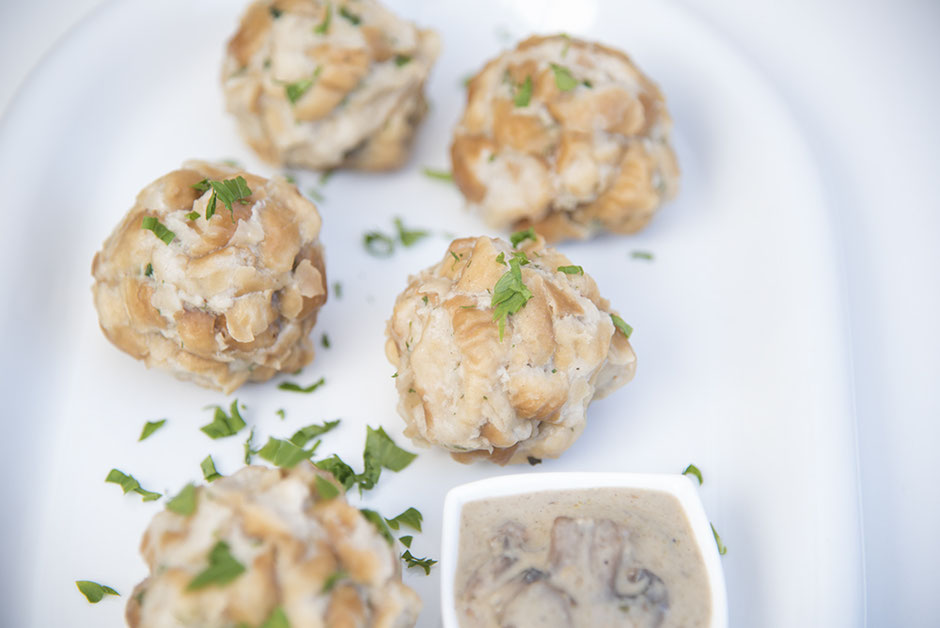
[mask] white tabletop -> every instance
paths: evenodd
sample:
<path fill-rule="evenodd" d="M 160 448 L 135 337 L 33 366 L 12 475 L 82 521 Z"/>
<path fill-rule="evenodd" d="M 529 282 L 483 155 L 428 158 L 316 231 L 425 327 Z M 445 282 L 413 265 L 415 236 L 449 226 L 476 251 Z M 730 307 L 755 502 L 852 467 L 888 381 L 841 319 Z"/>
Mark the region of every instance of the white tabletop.
<path fill-rule="evenodd" d="M 871 625 L 935 626 L 940 616 L 940 596 L 936 592 L 936 566 L 940 560 L 940 498 L 933 472 L 940 436 L 940 208 L 940 40 L 940 3 L 930 0 L 831 0 L 751 1 L 708 0 L 682 3 L 711 23 L 772 79 L 804 128 L 826 184 L 834 223 L 842 236 L 846 298 L 850 315 L 845 330 L 852 342 L 868 598 L 868 618 Z M 83 16 L 105 3 L 101 0 L 4 0 L 0 5 L 0 113 L 38 62 Z M 800 254 L 798 241 L 794 243 L 793 256 Z"/>

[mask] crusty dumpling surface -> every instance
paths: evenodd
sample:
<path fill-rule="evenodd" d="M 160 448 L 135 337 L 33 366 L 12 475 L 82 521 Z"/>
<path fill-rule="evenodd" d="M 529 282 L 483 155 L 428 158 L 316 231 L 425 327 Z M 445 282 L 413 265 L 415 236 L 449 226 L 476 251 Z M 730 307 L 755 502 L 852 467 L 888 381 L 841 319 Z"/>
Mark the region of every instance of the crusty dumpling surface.
<path fill-rule="evenodd" d="M 229 393 L 246 381 L 265 381 L 279 372 L 292 372 L 311 362 L 315 351 L 308 335 L 327 296 L 323 251 L 318 238 L 322 222 L 315 206 L 282 177 L 266 179 L 236 169 L 193 161 L 153 182 L 141 191 L 132 207 L 95 256 L 92 267 L 94 300 L 102 330 L 114 345 L 138 359 L 201 385 Z M 204 219 L 213 192 L 194 188 L 201 180 L 231 181 L 240 175 L 246 181 L 252 195 L 232 204 L 232 213 L 218 199 L 214 216 Z M 169 245 L 141 225 L 146 217 L 155 218 L 174 234 Z"/>
<path fill-rule="evenodd" d="M 377 628 L 411 628 L 415 623 L 422 604 L 416 593 L 401 582 L 400 560 L 378 530 L 340 494 L 329 500 L 317 494 L 316 476 L 333 483 L 331 476 L 304 460 L 291 470 L 251 466 L 197 489 L 195 511 L 187 516 L 166 509 L 155 516 L 142 538 L 141 551 L 151 574 L 136 587 L 127 604 L 126 617 L 131 628 L 233 628 L 237 626 L 260 626 L 279 611 L 292 628 L 371 626 Z M 195 577 L 206 569 L 212 549 L 221 542 L 245 571 L 229 582 L 187 590 Z"/>
<path fill-rule="evenodd" d="M 404 433 L 420 445 L 435 444 L 449 450 L 455 459 L 466 462 L 483 456 L 501 464 L 560 456 L 578 437 L 585 426 L 587 405 L 633 379 L 636 357 L 627 337 L 615 328 L 608 302 L 601 297 L 590 275 L 558 271 L 573 264 L 562 254 L 545 246 L 541 238 L 523 241 L 516 250 L 503 240 L 481 237 L 454 240 L 441 262 L 410 278 L 409 285 L 396 301 L 387 329 L 386 355 L 399 371 L 394 379 L 400 396 L 399 412 L 408 425 Z M 509 261 L 521 251 L 529 262 L 520 264 L 522 282 L 532 295 L 521 309 L 507 317 L 502 339 L 491 302 L 496 284 L 510 270 Z"/>
<path fill-rule="evenodd" d="M 385 170 L 401 166 L 407 158 L 416 128 L 427 110 L 423 87 L 440 48 L 436 33 L 419 29 L 392 13 L 374 0 L 261 0 L 250 4 L 227 48 L 222 79 L 228 110 L 236 116 L 243 137 L 263 159 L 273 163 L 311 169 L 346 167 L 369 170 Z"/>
<path fill-rule="evenodd" d="M 523 228 L 532 226 L 550 242 L 570 238 L 587 238 L 601 231 L 630 234 L 645 226 L 662 203 L 677 194 L 679 169 L 670 143 L 671 121 L 660 89 L 621 52 L 598 44 L 562 35 L 530 38 L 488 63 L 469 83 L 466 110 L 456 129 L 451 149 L 454 177 L 464 196 L 493 228 Z"/>

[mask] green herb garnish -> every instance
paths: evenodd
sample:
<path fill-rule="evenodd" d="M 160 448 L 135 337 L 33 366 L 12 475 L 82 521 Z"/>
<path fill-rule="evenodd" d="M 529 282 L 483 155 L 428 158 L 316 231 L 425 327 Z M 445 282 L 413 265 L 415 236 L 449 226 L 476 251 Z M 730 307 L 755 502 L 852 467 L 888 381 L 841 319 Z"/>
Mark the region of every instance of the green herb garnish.
<path fill-rule="evenodd" d="M 189 516 L 195 511 L 196 505 L 196 491 L 194 485 L 190 483 L 185 486 L 177 495 L 167 502 L 166 508 L 171 511 L 184 516 Z"/>
<path fill-rule="evenodd" d="M 393 239 L 386 235 L 376 231 L 364 233 L 363 243 L 368 253 L 376 257 L 390 257 L 394 251 L 395 244 Z"/>
<path fill-rule="evenodd" d="M 138 440 L 139 441 L 143 441 L 159 429 L 166 423 L 167 419 L 161 419 L 157 421 L 148 421 L 143 428 L 142 432 Z"/>
<path fill-rule="evenodd" d="M 234 435 L 247 425 L 241 416 L 238 407 L 238 400 L 236 399 L 231 403 L 229 416 L 220 406 L 214 406 L 214 416 L 212 422 L 199 428 L 212 439 L 216 439 Z"/>
<path fill-rule="evenodd" d="M 199 464 L 202 471 L 204 478 L 207 482 L 211 482 L 219 478 L 223 477 L 216 469 L 214 462 L 210 454 Z"/>
<path fill-rule="evenodd" d="M 631 252 L 631 257 L 635 259 L 640 259 L 650 261 L 652 261 L 654 258 L 653 254 L 645 251 L 636 250 Z"/>
<path fill-rule="evenodd" d="M 246 440 L 243 445 L 244 455 L 244 461 L 246 465 L 250 465 L 251 463 L 252 456 L 258 452 L 253 447 L 254 427 L 252 427 Z M 283 413 L 283 410 L 278 411 Z"/>
<path fill-rule="evenodd" d="M 311 393 L 313 392 L 325 384 L 325 378 L 323 376 L 313 383 L 305 387 L 293 382 L 282 382 L 278 385 L 278 389 L 295 392 L 306 393 Z"/>
<path fill-rule="evenodd" d="M 331 23 L 332 13 L 332 3 L 327 2 L 325 16 L 321 23 L 314 27 L 314 32 L 318 34 L 326 34 L 328 31 Z"/>
<path fill-rule="evenodd" d="M 410 549 L 413 540 L 413 536 L 411 535 L 406 535 L 398 538 L 400 539 L 399 540 L 405 547 Z"/>
<path fill-rule="evenodd" d="M 398 531 L 401 525 L 405 525 L 419 532 L 422 531 L 421 527 L 423 519 L 422 514 L 416 508 L 410 507 L 408 509 L 392 519 L 386 519 L 386 522 L 391 529 Z"/>
<path fill-rule="evenodd" d="M 145 216 L 142 220 L 141 228 L 152 231 L 155 235 L 167 245 L 169 245 L 175 238 L 175 233 L 162 224 L 156 217 L 150 216 Z"/>
<path fill-rule="evenodd" d="M 727 547 L 723 543 L 713 524 L 710 523 L 711 528 L 718 548 L 719 555 L 724 556 L 727 552 Z"/>
<path fill-rule="evenodd" d="M 493 320 L 498 322 L 499 337 L 500 343 L 504 337 L 505 324 L 508 316 L 516 313 L 524 307 L 527 302 L 533 295 L 529 289 L 523 284 L 521 273 L 521 264 L 519 258 L 514 256 L 509 262 L 510 269 L 496 282 L 490 306 L 494 308 Z"/>
<path fill-rule="evenodd" d="M 362 22 L 360 17 L 348 11 L 348 9 L 344 6 L 340 8 L 339 13 L 342 17 L 348 20 L 352 25 L 357 26 Z"/>
<path fill-rule="evenodd" d="M 132 476 L 124 473 L 117 469 L 111 469 L 104 482 L 118 484 L 122 489 L 125 495 L 132 491 L 142 496 L 142 501 L 147 502 L 157 500 L 162 496 L 160 493 L 149 491 L 141 487 L 140 483 Z"/>
<path fill-rule="evenodd" d="M 300 429 L 291 437 L 290 441 L 298 447 L 303 447 L 311 440 L 329 432 L 334 429 L 340 424 L 340 419 L 330 421 L 326 421 L 322 424 L 313 424 Z"/>
<path fill-rule="evenodd" d="M 537 236 L 533 228 L 531 227 L 516 232 L 510 235 L 510 241 L 514 249 L 517 248 L 520 243 L 526 240 L 530 240 L 537 241 Z"/>
<path fill-rule="evenodd" d="M 329 349 L 331 345 L 328 335 L 325 332 L 321 337 L 321 345 L 325 348 Z"/>
<path fill-rule="evenodd" d="M 689 464 L 682 473 L 684 475 L 691 475 L 697 478 L 700 486 L 703 484 L 703 477 L 701 471 L 693 464 Z"/>
<path fill-rule="evenodd" d="M 351 467 L 334 454 L 330 457 L 314 463 L 317 468 L 330 472 L 334 477 L 347 491 L 356 483 L 357 475 Z"/>
<path fill-rule="evenodd" d="M 314 86 L 322 70 L 322 66 L 318 66 L 311 77 L 285 84 L 285 92 L 287 97 L 291 104 L 295 104 L 302 96 Z"/>
<path fill-rule="evenodd" d="M 524 82 L 514 87 L 515 92 L 513 97 L 515 106 L 518 107 L 527 107 L 530 103 L 533 87 L 531 76 L 527 76 Z"/>
<path fill-rule="evenodd" d="M 325 581 L 321 589 L 321 593 L 329 593 L 334 587 L 338 583 L 349 576 L 343 569 L 338 569 L 331 574 Z"/>
<path fill-rule="evenodd" d="M 363 459 L 370 458 L 383 467 L 395 472 L 399 472 L 408 466 L 418 455 L 407 451 L 397 446 L 393 440 L 387 435 L 382 427 L 374 429 L 367 425 L 367 435 Z"/>
<path fill-rule="evenodd" d="M 121 596 L 116 590 L 108 586 L 91 581 L 83 580 L 79 580 L 75 582 L 79 591 L 84 595 L 88 602 L 93 603 L 97 603 L 101 601 L 105 595 Z"/>
<path fill-rule="evenodd" d="M 394 220 L 395 226 L 399 240 L 404 246 L 409 247 L 416 243 L 418 241 L 428 236 L 429 232 L 425 230 L 412 230 L 406 229 L 401 219 L 397 217 Z"/>
<path fill-rule="evenodd" d="M 286 468 L 291 468 L 297 465 L 300 461 L 309 459 L 314 452 L 315 448 L 309 450 L 305 450 L 290 441 L 269 437 L 267 443 L 257 452 L 259 456 L 279 467 Z"/>
<path fill-rule="evenodd" d="M 232 581 L 245 571 L 245 567 L 232 555 L 228 543 L 219 540 L 210 551 L 208 558 L 208 566 L 191 580 L 185 589 L 189 591 L 198 590 L 210 585 L 224 585 Z"/>
<path fill-rule="evenodd" d="M 144 274 L 148 277 L 153 277 L 153 268 L 152 263 L 148 263 L 145 268 Z"/>
<path fill-rule="evenodd" d="M 397 54 L 394 60 L 396 66 L 401 67 L 408 64 L 412 61 L 412 57 L 407 55 Z"/>
<path fill-rule="evenodd" d="M 555 83 L 559 90 L 564 91 L 569 91 L 574 89 L 578 85 L 578 81 L 573 76 L 568 68 L 552 63 L 551 67 L 554 73 Z"/>
<path fill-rule="evenodd" d="M 629 339 L 634 329 L 616 314 L 610 314 L 613 323 L 617 330 L 621 331 L 625 336 Z"/>
<path fill-rule="evenodd" d="M 561 266 L 557 268 L 558 271 L 567 274 L 573 274 L 584 275 L 583 267 L 576 265 L 570 265 L 568 266 Z"/>
<path fill-rule="evenodd" d="M 426 575 L 429 575 L 432 566 L 437 563 L 437 561 L 429 558 L 417 558 L 412 555 L 408 549 L 401 556 L 401 558 L 406 564 L 408 568 L 417 567 L 423 569 Z"/>
<path fill-rule="evenodd" d="M 234 222 L 234 213 L 233 202 L 239 202 L 246 205 L 252 193 L 244 177 L 239 175 L 233 179 L 217 180 L 204 179 L 192 186 L 196 190 L 204 192 L 212 189 L 212 194 L 207 203 L 205 217 L 207 221 L 216 213 L 216 202 L 220 199 L 230 212 Z"/>
<path fill-rule="evenodd" d="M 339 282 L 334 282 L 333 287 L 334 296 L 338 299 L 341 298 L 343 293 L 342 288 L 342 284 Z"/>
<path fill-rule="evenodd" d="M 453 176 L 451 172 L 442 170 L 433 169 L 428 167 L 424 167 L 422 171 L 424 175 L 430 178 L 448 182 L 453 182 Z"/>
<path fill-rule="evenodd" d="M 269 7 L 269 12 L 272 17 L 272 18 L 276 19 L 280 18 L 283 12 L 279 9 L 276 7 L 273 6 Z"/>
<path fill-rule="evenodd" d="M 259 628 L 290 628 L 290 624 L 284 610 L 280 607 L 276 607 L 271 614 Z"/>
<path fill-rule="evenodd" d="M 319 475 L 315 476 L 315 485 L 318 496 L 325 500 L 331 500 L 338 496 L 340 492 L 338 488 L 331 482 Z"/>
<path fill-rule="evenodd" d="M 384 518 L 376 511 L 368 509 L 360 509 L 360 511 L 366 519 L 371 522 L 390 545 L 394 545 L 394 539 L 385 522 Z"/>

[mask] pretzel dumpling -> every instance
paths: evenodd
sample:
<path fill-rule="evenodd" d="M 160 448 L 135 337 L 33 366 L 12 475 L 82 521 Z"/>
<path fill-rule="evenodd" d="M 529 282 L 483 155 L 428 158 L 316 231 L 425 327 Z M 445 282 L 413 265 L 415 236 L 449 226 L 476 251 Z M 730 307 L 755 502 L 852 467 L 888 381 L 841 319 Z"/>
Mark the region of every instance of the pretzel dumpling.
<path fill-rule="evenodd" d="M 677 194 L 679 169 L 670 143 L 671 121 L 659 88 L 620 51 L 562 35 L 547 37 L 532 37 L 488 63 L 469 83 L 466 111 L 456 129 L 451 150 L 454 177 L 462 193 L 492 227 L 521 229 L 531 226 L 550 242 L 571 238 L 587 238 L 601 231 L 633 233 L 645 226 L 662 203 Z"/>
<path fill-rule="evenodd" d="M 607 300 L 601 298 L 594 280 L 555 249 L 545 248 L 542 238 L 523 241 L 516 250 L 503 240 L 480 237 L 454 240 L 442 261 L 411 278 L 408 286 L 396 301 L 387 329 L 386 354 L 397 370 L 396 384 L 400 397 L 398 409 L 407 424 L 405 434 L 421 445 L 436 444 L 450 451 L 454 458 L 465 463 L 483 457 L 502 464 L 557 457 L 576 440 L 585 426 L 587 405 L 633 379 L 636 357 L 625 334 L 616 329 Z M 502 333 L 491 304 L 494 297 L 504 296 L 505 275 L 518 270 L 524 288 L 517 291 L 531 295 L 520 309 L 507 315 Z"/>
<path fill-rule="evenodd" d="M 367 170 L 389 170 L 404 164 L 417 127 L 428 107 L 422 89 L 439 51 L 439 38 L 433 31 L 420 29 L 396 16 L 375 0 L 259 0 L 247 7 L 238 30 L 229 42 L 223 66 L 222 80 L 228 111 L 235 115 L 243 137 L 261 157 L 270 163 L 317 170 L 345 167 Z"/>
<path fill-rule="evenodd" d="M 228 393 L 247 381 L 265 381 L 279 372 L 292 372 L 311 362 L 314 352 L 308 336 L 327 297 L 323 252 L 318 237 L 322 222 L 315 206 L 282 177 L 267 179 L 228 167 L 193 161 L 149 184 L 94 258 L 92 266 L 94 300 L 102 330 L 114 345 L 150 366 L 158 366 L 181 378 Z M 217 195 L 214 216 L 204 219 L 214 192 L 202 180 L 235 181 L 241 176 L 252 194 L 233 203 L 231 212 Z M 171 232 L 162 236 L 141 227 L 145 221 L 154 219 Z"/>
<path fill-rule="evenodd" d="M 369 520 L 347 503 L 340 488 L 334 498 L 319 492 L 325 486 L 335 486 L 331 476 L 304 460 L 291 470 L 251 466 L 195 490 L 192 513 L 165 510 L 155 515 L 141 541 L 141 551 L 151 574 L 136 587 L 127 603 L 126 618 L 130 628 L 233 628 L 237 626 L 291 626 L 295 628 L 334 626 L 370 626 L 376 628 L 413 628 L 422 604 L 416 593 L 401 582 L 400 560 L 392 547 Z M 227 579 L 198 577 L 214 562 L 226 566 L 215 571 L 233 576 Z M 241 574 L 231 560 L 244 568 Z"/>

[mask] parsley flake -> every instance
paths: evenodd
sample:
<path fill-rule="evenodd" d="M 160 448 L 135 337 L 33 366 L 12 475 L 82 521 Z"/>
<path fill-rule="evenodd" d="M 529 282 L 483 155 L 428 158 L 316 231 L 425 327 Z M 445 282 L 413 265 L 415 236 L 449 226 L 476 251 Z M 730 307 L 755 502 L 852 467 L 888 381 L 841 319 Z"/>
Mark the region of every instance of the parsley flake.
<path fill-rule="evenodd" d="M 168 246 L 175 238 L 175 233 L 169 229 L 155 217 L 151 216 L 144 216 L 142 220 L 141 228 L 152 231 L 156 236 Z"/>
<path fill-rule="evenodd" d="M 719 555 L 724 556 L 727 552 L 727 547 L 723 543 L 713 524 L 710 523 L 711 528 L 718 548 Z"/>
<path fill-rule="evenodd" d="M 214 462 L 210 454 L 199 464 L 202 471 L 204 478 L 207 482 L 211 482 L 219 478 L 223 477 L 216 469 Z"/>
<path fill-rule="evenodd" d="M 425 575 L 430 575 L 431 567 L 438 562 L 437 561 L 429 558 L 417 558 L 412 555 L 408 549 L 401 556 L 401 558 L 406 564 L 408 568 L 418 567 L 424 570 Z"/>
<path fill-rule="evenodd" d="M 393 440 L 387 435 L 382 427 L 375 429 L 367 426 L 367 438 L 363 457 L 371 457 L 381 466 L 395 472 L 399 472 L 408 466 L 418 455 L 407 451 L 397 446 Z"/>
<path fill-rule="evenodd" d="M 333 290 L 335 298 L 339 299 L 342 298 L 343 292 L 341 283 L 337 281 L 333 285 Z"/>
<path fill-rule="evenodd" d="M 331 500 L 338 496 L 340 492 L 336 486 L 328 480 L 318 474 L 315 478 L 315 485 L 318 496 L 324 500 Z"/>
<path fill-rule="evenodd" d="M 217 439 L 234 435 L 247 425 L 241 416 L 238 407 L 238 400 L 236 399 L 231 403 L 229 416 L 220 406 L 214 406 L 214 416 L 212 422 L 201 427 L 200 430 L 213 439 Z"/>
<path fill-rule="evenodd" d="M 410 549 L 413 539 L 413 535 L 405 535 L 399 538 L 399 540 L 405 547 Z"/>
<path fill-rule="evenodd" d="M 352 13 L 348 10 L 346 6 L 340 7 L 339 13 L 342 17 L 346 19 L 354 26 L 358 26 L 361 21 L 361 17 L 357 15 Z"/>
<path fill-rule="evenodd" d="M 645 251 L 636 250 L 631 252 L 631 257 L 634 259 L 640 259 L 648 261 L 653 261 L 654 257 L 652 253 Z"/>
<path fill-rule="evenodd" d="M 196 491 L 194 485 L 191 483 L 185 486 L 178 494 L 167 502 L 166 508 L 171 511 L 184 516 L 189 516 L 196 510 Z"/>
<path fill-rule="evenodd" d="M 311 77 L 305 78 L 300 80 L 285 84 L 285 92 L 287 97 L 291 104 L 295 104 L 308 91 L 314 86 L 322 70 L 322 66 L 318 66 Z"/>
<path fill-rule="evenodd" d="M 141 487 L 140 483 L 132 476 L 124 473 L 117 469 L 111 469 L 104 482 L 118 484 L 122 489 L 125 495 L 132 491 L 142 496 L 142 501 L 147 502 L 157 500 L 162 496 L 160 493 L 149 491 Z"/>
<path fill-rule="evenodd" d="M 300 429 L 290 438 L 290 442 L 299 447 L 303 447 L 311 440 L 329 432 L 336 428 L 340 424 L 340 419 L 330 421 L 326 421 L 322 424 L 313 424 Z"/>
<path fill-rule="evenodd" d="M 531 76 L 527 76 L 524 82 L 516 86 L 515 85 L 513 99 L 516 107 L 526 107 L 530 104 L 533 88 Z"/>
<path fill-rule="evenodd" d="M 376 257 L 390 257 L 394 251 L 394 240 L 386 235 L 376 231 L 372 231 L 365 234 L 363 239 L 363 243 L 368 253 Z"/>
<path fill-rule="evenodd" d="M 290 628 L 290 624 L 284 610 L 280 607 L 276 607 L 271 614 L 259 628 Z"/>
<path fill-rule="evenodd" d="M 533 228 L 529 226 L 529 228 L 515 232 L 509 237 L 513 248 L 517 248 L 520 243 L 527 240 L 537 241 L 537 236 Z"/>
<path fill-rule="evenodd" d="M 334 588 L 336 584 L 348 577 L 348 573 L 341 569 L 338 569 L 331 574 L 325 581 L 321 589 L 321 593 L 328 593 Z"/>
<path fill-rule="evenodd" d="M 376 511 L 368 509 L 360 509 L 361 514 L 374 525 L 378 531 L 386 540 L 390 545 L 394 545 L 394 539 L 385 522 L 384 518 Z"/>
<path fill-rule="evenodd" d="M 210 585 L 222 585 L 227 584 L 235 579 L 245 571 L 245 567 L 232 555 L 228 543 L 219 540 L 210 551 L 208 558 L 208 566 L 201 572 L 194 577 L 186 587 L 187 591 L 199 590 Z"/>
<path fill-rule="evenodd" d="M 315 449 L 305 450 L 290 441 L 269 437 L 268 442 L 257 452 L 259 456 L 275 465 L 282 468 L 291 468 L 297 465 L 300 461 L 309 459 L 312 455 Z"/>
<path fill-rule="evenodd" d="M 75 582 L 79 591 L 84 595 L 88 602 L 93 603 L 97 603 L 101 601 L 105 595 L 121 596 L 116 590 L 108 586 L 91 581 L 83 580 L 79 580 Z"/>
<path fill-rule="evenodd" d="M 405 525 L 419 532 L 422 531 L 421 527 L 423 519 L 422 514 L 416 508 L 410 507 L 408 509 L 392 519 L 386 519 L 387 525 L 392 529 L 398 531 L 401 525 Z"/>
<path fill-rule="evenodd" d="M 402 218 L 395 217 L 394 222 L 398 237 L 403 246 L 409 247 L 430 234 L 427 230 L 412 230 L 406 229 L 401 219 Z"/>
<path fill-rule="evenodd" d="M 166 423 L 167 419 L 161 419 L 157 421 L 148 421 L 143 428 L 142 432 L 137 442 L 143 441 L 159 429 Z"/>
<path fill-rule="evenodd" d="M 144 275 L 148 277 L 153 277 L 153 268 L 152 263 L 148 263 L 145 268 Z"/>
<path fill-rule="evenodd" d="M 352 468 L 335 454 L 330 457 L 316 462 L 315 465 L 319 469 L 330 472 L 339 483 L 343 486 L 345 490 L 348 490 L 356 483 L 357 475 Z"/>
<path fill-rule="evenodd" d="M 396 54 L 394 61 L 396 66 L 399 67 L 406 65 L 412 61 L 412 57 L 408 55 Z"/>
<path fill-rule="evenodd" d="M 433 169 L 425 166 L 422 170 L 423 174 L 428 177 L 434 179 L 447 182 L 453 182 L 453 174 L 449 171 Z"/>
<path fill-rule="evenodd" d="M 278 389 L 288 391 L 303 393 L 311 393 L 313 392 L 325 384 L 325 378 L 322 377 L 313 383 L 305 387 L 299 385 L 293 382 L 282 382 L 278 385 Z"/>
<path fill-rule="evenodd" d="M 234 222 L 234 213 L 233 202 L 239 202 L 246 205 L 252 193 L 244 177 L 239 175 L 233 179 L 221 180 L 211 180 L 206 178 L 191 186 L 196 190 L 204 192 L 211 189 L 212 193 L 207 203 L 205 217 L 207 221 L 215 214 L 217 201 L 221 200 L 230 213 Z M 199 217 L 195 211 L 186 216 L 192 220 Z"/>
<path fill-rule="evenodd" d="M 562 91 L 571 91 L 578 85 L 578 81 L 573 77 L 569 69 L 560 65 L 552 63 L 551 67 L 554 73 L 555 83 L 557 88 Z"/>
<path fill-rule="evenodd" d="M 557 268 L 558 271 L 567 274 L 573 274 L 584 275 L 583 267 L 576 265 L 570 265 L 568 266 L 561 266 Z"/>
<path fill-rule="evenodd" d="M 500 343 L 504 337 L 505 324 L 508 316 L 516 313 L 524 307 L 527 302 L 533 295 L 522 281 L 520 259 L 514 256 L 509 262 L 510 269 L 496 282 L 490 306 L 494 308 L 493 320 L 498 322 L 499 337 Z"/>
<path fill-rule="evenodd" d="M 243 445 L 244 455 L 244 461 L 246 465 L 250 465 L 251 463 L 252 456 L 259 452 L 253 448 L 254 427 L 252 427 L 246 440 Z M 283 410 L 279 410 L 280 413 L 283 413 Z"/>
<path fill-rule="evenodd" d="M 328 31 L 331 23 L 332 15 L 332 3 L 328 2 L 326 8 L 325 16 L 322 21 L 318 25 L 313 28 L 314 32 L 318 34 L 326 34 Z"/>
<path fill-rule="evenodd" d="M 269 12 L 273 19 L 277 19 L 280 18 L 283 13 L 284 12 L 276 7 L 272 6 L 270 7 L 269 8 Z"/>
<path fill-rule="evenodd" d="M 621 331 L 625 336 L 629 339 L 634 329 L 616 314 L 610 314 L 613 323 L 617 330 Z"/>
<path fill-rule="evenodd" d="M 700 470 L 693 464 L 689 464 L 686 468 L 682 473 L 684 475 L 691 475 L 697 478 L 700 487 L 703 483 L 703 476 Z"/>
<path fill-rule="evenodd" d="M 330 348 L 331 344 L 328 336 L 325 332 L 321 337 L 321 343 L 324 348 Z"/>

